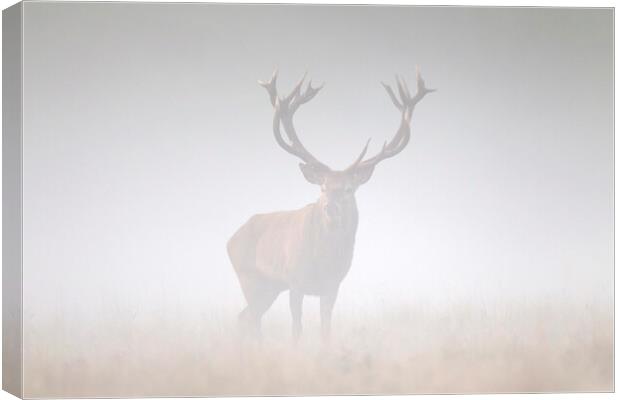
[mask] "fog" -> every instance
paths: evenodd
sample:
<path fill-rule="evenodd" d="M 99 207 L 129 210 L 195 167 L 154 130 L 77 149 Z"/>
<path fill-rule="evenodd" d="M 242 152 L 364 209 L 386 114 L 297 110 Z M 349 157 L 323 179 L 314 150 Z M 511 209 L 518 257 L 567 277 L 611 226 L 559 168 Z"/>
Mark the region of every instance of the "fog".
<path fill-rule="evenodd" d="M 26 395 L 81 396 L 364 393 L 415 393 L 604 390 L 613 389 L 613 128 L 612 9 L 235 5 L 201 4 L 25 3 L 24 55 L 23 270 Z M 264 347 L 235 342 L 237 315 L 246 304 L 226 252 L 226 241 L 253 214 L 301 207 L 318 199 L 319 188 L 304 181 L 296 159 L 277 146 L 271 131 L 273 112 L 266 92 L 256 83 L 280 69 L 279 91 L 288 91 L 304 73 L 325 88 L 297 113 L 296 126 L 303 143 L 332 168 L 343 168 L 354 160 L 369 137 L 371 155 L 396 133 L 400 117 L 379 82 L 392 83 L 397 72 L 413 87 L 418 64 L 428 86 L 439 90 L 423 99 L 414 112 L 411 142 L 401 154 L 378 165 L 370 181 L 358 190 L 359 225 L 352 268 L 342 284 L 334 312 L 334 342 L 327 349 L 318 344 L 318 301 L 306 299 L 303 339 L 298 348 L 291 348 L 287 293 L 282 294 L 264 317 Z"/>

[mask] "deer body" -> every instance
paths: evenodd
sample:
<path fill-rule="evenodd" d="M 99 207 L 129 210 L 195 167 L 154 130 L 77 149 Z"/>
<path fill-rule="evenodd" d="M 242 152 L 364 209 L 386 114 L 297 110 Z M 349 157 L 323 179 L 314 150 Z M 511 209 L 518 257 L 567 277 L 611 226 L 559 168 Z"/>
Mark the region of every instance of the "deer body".
<path fill-rule="evenodd" d="M 317 201 L 297 210 L 255 215 L 235 233 L 228 243 L 228 252 L 238 275 L 253 273 L 259 274 L 283 290 L 294 289 L 305 295 L 321 295 L 336 288 L 346 275 L 351 265 L 358 217 L 355 204 L 348 210 L 346 221 L 339 225 L 329 224 L 321 206 Z"/>
<path fill-rule="evenodd" d="M 227 244 L 228 254 L 239 280 L 247 305 L 238 318 L 243 332 L 259 334 L 261 318 L 281 292 L 288 290 L 290 306 L 293 322 L 293 338 L 298 339 L 301 333 L 301 319 L 303 299 L 306 295 L 320 296 L 321 334 L 326 341 L 330 336 L 331 316 L 340 285 L 351 267 L 358 221 L 358 213 L 355 197 L 356 188 L 368 181 L 378 163 L 401 152 L 409 142 L 411 117 L 415 105 L 432 89 L 427 89 L 418 73 L 418 92 L 412 97 L 405 83 L 397 76 L 398 98 L 390 87 L 384 84 L 391 100 L 401 113 L 401 124 L 396 134 L 390 142 L 386 142 L 379 154 L 364 160 L 368 147 L 368 143 L 352 165 L 345 170 L 335 171 L 319 161 L 303 146 L 294 128 L 293 116 L 299 107 L 312 99 L 321 88 L 313 88 L 310 82 L 302 93 L 303 78 L 291 93 L 284 97 L 279 97 L 276 88 L 276 72 L 269 82 L 258 82 L 267 89 L 274 110 L 273 129 L 275 140 L 283 149 L 302 160 L 299 166 L 306 180 L 321 187 L 321 196 L 316 202 L 296 210 L 253 215 L 232 237 Z M 280 126 L 284 127 L 288 141 L 282 135 Z"/>

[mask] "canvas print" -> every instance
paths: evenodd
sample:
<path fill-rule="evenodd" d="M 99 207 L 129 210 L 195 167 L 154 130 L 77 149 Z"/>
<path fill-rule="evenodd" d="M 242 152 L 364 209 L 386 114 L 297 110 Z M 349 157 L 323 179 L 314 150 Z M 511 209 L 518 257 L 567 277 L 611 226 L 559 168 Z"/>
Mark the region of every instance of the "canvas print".
<path fill-rule="evenodd" d="M 36 2 L 24 2 L 4 11 L 4 233 L 4 279 L 3 388 L 22 397 L 116 397 L 575 392 L 613 392 L 613 9 L 600 8 L 527 8 L 93 2 Z"/>

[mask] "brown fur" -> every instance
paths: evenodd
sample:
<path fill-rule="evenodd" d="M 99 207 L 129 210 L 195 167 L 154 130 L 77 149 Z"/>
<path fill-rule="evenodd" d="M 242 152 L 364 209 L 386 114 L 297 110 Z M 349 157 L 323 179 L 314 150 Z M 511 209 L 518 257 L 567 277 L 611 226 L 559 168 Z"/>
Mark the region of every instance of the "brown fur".
<path fill-rule="evenodd" d="M 227 244 L 228 253 L 239 280 L 248 305 L 239 318 L 257 330 L 260 325 L 260 318 L 282 291 L 289 290 L 298 296 L 313 295 L 329 298 L 334 297 L 351 264 L 358 218 L 355 201 L 352 197 L 342 208 L 342 219 L 337 223 L 331 223 L 324 212 L 323 199 L 296 210 L 253 215 L 232 237 Z"/>

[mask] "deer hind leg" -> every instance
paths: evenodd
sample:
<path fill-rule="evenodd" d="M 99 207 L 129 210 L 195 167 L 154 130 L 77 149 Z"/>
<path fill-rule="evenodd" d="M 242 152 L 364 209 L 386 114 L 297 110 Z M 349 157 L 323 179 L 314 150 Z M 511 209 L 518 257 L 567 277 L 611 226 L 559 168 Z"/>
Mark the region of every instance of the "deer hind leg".
<path fill-rule="evenodd" d="M 239 315 L 239 324 L 242 335 L 248 335 L 260 338 L 261 332 L 261 323 L 262 317 L 271 306 L 281 291 L 277 286 L 260 277 L 249 274 L 239 275 L 242 288 L 247 301 L 247 305 Z"/>

